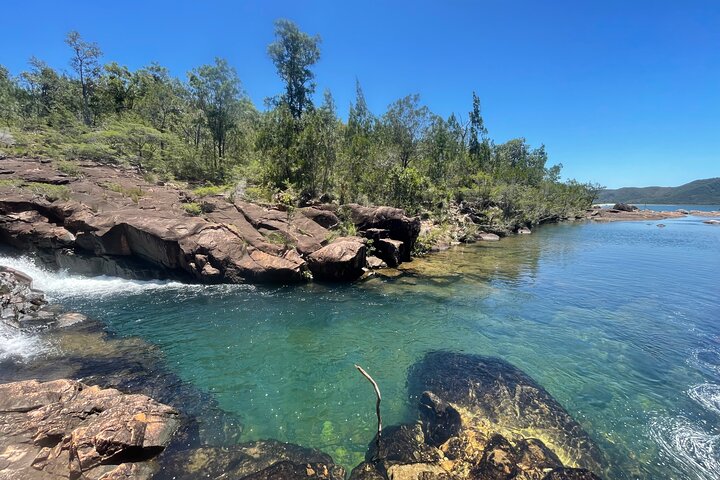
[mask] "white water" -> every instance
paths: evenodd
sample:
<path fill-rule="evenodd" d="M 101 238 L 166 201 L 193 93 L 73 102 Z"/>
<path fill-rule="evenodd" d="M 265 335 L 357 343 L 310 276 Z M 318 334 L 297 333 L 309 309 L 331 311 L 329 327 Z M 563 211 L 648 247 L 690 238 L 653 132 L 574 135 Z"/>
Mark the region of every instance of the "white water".
<path fill-rule="evenodd" d="M 230 286 L 226 285 L 209 287 L 201 285 L 191 285 L 173 281 L 139 281 L 107 276 L 90 277 L 68 273 L 67 271 L 51 271 L 35 263 L 30 257 L 24 256 L 17 257 L 6 255 L 0 255 L 0 265 L 10 267 L 29 275 L 33 280 L 33 288 L 43 291 L 50 302 L 61 303 L 65 300 L 76 298 L 98 298 L 112 296 L 131 296 L 154 291 L 175 290 L 179 293 L 195 295 L 205 293 L 221 293 L 233 288 L 253 288 L 249 286 Z M 27 360 L 46 351 L 50 346 L 35 333 L 24 332 L 0 322 L 0 360 L 13 359 Z"/>

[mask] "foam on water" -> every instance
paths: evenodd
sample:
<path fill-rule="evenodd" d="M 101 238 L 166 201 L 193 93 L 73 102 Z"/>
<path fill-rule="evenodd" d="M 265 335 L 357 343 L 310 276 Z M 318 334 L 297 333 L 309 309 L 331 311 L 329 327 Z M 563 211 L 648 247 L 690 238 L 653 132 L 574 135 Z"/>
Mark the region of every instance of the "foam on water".
<path fill-rule="evenodd" d="M 717 480 L 720 476 L 720 436 L 708 432 L 685 417 L 680 416 L 675 418 L 657 418 L 651 421 L 650 428 L 650 434 L 660 447 L 664 456 L 671 460 L 674 464 L 682 466 L 683 474 L 691 474 L 696 480 Z"/>
<path fill-rule="evenodd" d="M 704 383 L 691 387 L 687 392 L 690 397 L 707 410 L 716 414 L 720 415 L 720 385 L 708 383 Z"/>
<path fill-rule="evenodd" d="M 98 298 L 122 295 L 136 295 L 154 291 L 176 290 L 180 293 L 196 294 L 205 292 L 210 293 L 221 293 L 228 290 L 241 288 L 252 289 L 251 285 L 228 285 L 210 286 L 194 284 L 186 284 L 175 281 L 148 281 L 132 280 L 109 276 L 96 276 L 92 277 L 73 274 L 66 271 L 51 271 L 35 263 L 32 258 L 25 256 L 16 257 L 7 255 L 0 255 L 0 265 L 7 266 L 23 272 L 32 277 L 33 281 L 33 287 L 44 292 L 51 301 L 61 302 L 65 299 L 78 298 Z"/>
<path fill-rule="evenodd" d="M 22 332 L 6 325 L 0 322 L 0 361 L 12 359 L 27 360 L 46 351 L 48 347 L 38 336 Z"/>

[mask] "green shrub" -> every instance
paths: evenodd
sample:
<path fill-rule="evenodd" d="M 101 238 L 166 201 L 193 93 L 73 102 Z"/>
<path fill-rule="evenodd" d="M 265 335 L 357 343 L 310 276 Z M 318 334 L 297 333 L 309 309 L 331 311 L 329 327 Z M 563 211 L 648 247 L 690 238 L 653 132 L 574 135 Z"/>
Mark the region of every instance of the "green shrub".
<path fill-rule="evenodd" d="M 144 194 L 141 188 L 137 187 L 125 187 L 121 184 L 112 182 L 109 182 L 102 185 L 105 188 L 111 191 L 122 194 L 124 196 L 130 198 L 133 202 L 137 204 L 139 200 Z"/>
<path fill-rule="evenodd" d="M 47 200 L 52 202 L 58 200 L 69 200 L 70 196 L 70 190 L 67 186 L 33 182 L 22 187 L 29 189 L 36 195 L 44 196 Z"/>
<path fill-rule="evenodd" d="M 185 211 L 189 214 L 193 216 L 198 216 L 202 213 L 202 209 L 200 205 L 199 204 L 194 202 L 189 202 L 191 203 L 186 203 L 182 205 Z"/>
<path fill-rule="evenodd" d="M 217 186 L 213 185 L 208 186 L 199 187 L 192 190 L 192 192 L 195 196 L 200 197 L 213 196 L 222 194 L 226 192 L 229 188 L 228 186 L 222 185 Z"/>
<path fill-rule="evenodd" d="M 75 163 L 68 161 L 61 161 L 56 162 L 56 168 L 61 172 L 73 176 L 77 177 L 82 176 L 83 172 L 81 168 Z"/>

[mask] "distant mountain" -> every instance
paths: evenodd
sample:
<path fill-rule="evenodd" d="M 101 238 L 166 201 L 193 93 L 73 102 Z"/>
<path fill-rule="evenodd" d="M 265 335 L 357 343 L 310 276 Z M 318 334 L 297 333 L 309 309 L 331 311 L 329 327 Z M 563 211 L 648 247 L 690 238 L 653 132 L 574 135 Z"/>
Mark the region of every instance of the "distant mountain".
<path fill-rule="evenodd" d="M 616 189 L 608 189 L 600 191 L 597 203 L 615 203 L 619 202 L 635 204 L 694 204 L 699 205 L 720 204 L 720 177 L 714 178 L 697 180 L 677 187 L 627 187 Z"/>

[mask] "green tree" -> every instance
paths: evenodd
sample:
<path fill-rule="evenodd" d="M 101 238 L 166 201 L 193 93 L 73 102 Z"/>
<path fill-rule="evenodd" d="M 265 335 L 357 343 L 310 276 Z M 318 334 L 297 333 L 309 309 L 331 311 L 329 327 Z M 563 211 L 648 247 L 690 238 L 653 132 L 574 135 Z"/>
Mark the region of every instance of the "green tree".
<path fill-rule="evenodd" d="M 403 169 L 407 168 L 410 163 L 417 155 L 421 140 L 425 135 L 430 122 L 430 110 L 425 106 L 421 106 L 418 93 L 399 99 L 391 104 L 382 119 L 386 140 L 393 149 Z"/>
<path fill-rule="evenodd" d="M 18 113 L 17 90 L 16 84 L 14 80 L 10 75 L 9 71 L 4 66 L 0 65 L 0 121 L 4 122 L 7 126 L 10 126 Z"/>
<path fill-rule="evenodd" d="M 310 68 L 319 60 L 320 56 L 319 44 L 321 40 L 319 36 L 312 36 L 300 31 L 296 24 L 289 20 L 282 19 L 275 21 L 275 30 L 276 40 L 268 46 L 268 53 L 276 67 L 278 74 L 285 83 L 285 94 L 281 97 L 281 101 L 286 104 L 293 118 L 300 119 L 305 111 L 312 107 L 312 101 L 311 97 L 315 89 L 314 74 Z"/>
<path fill-rule="evenodd" d="M 67 34 L 65 43 L 72 48 L 73 54 L 70 63 L 77 75 L 80 83 L 82 95 L 82 114 L 84 123 L 89 126 L 91 125 L 93 120 L 90 105 L 90 100 L 98 78 L 100 74 L 99 58 L 101 57 L 102 53 L 97 43 L 84 41 L 77 31 L 72 31 Z"/>
<path fill-rule="evenodd" d="M 214 166 L 216 171 L 219 166 L 219 160 L 225 156 L 225 152 L 228 134 L 235 126 L 241 99 L 243 95 L 240 85 L 240 81 L 234 68 L 229 65 L 225 59 L 215 58 L 215 65 L 205 65 L 198 68 L 189 73 L 189 85 L 197 105 L 204 114 L 206 123 L 213 140 L 213 149 L 215 161 Z"/>

